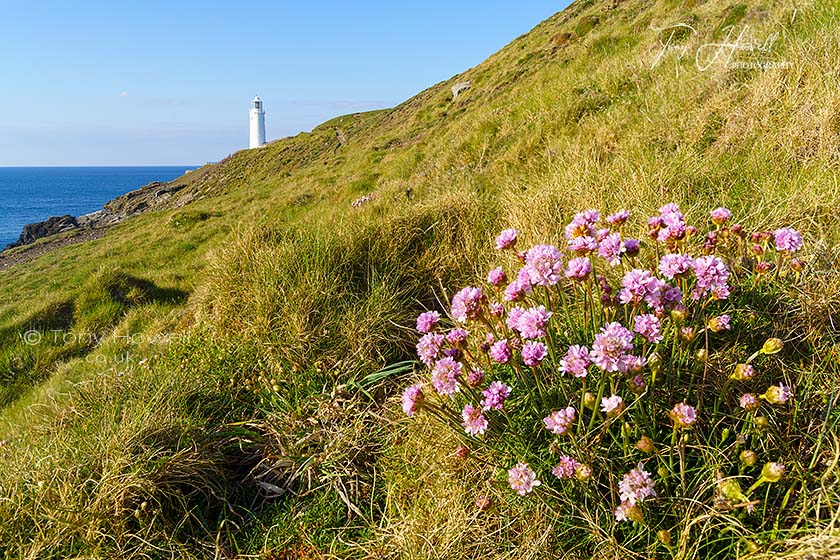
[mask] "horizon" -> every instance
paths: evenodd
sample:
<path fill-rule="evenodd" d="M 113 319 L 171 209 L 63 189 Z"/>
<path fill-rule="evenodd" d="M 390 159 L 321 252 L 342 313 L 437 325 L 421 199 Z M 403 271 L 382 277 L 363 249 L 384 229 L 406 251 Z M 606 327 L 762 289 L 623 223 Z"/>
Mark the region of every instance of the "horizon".
<path fill-rule="evenodd" d="M 255 94 L 265 101 L 268 142 L 306 132 L 329 119 L 349 113 L 392 108 L 434 84 L 466 71 L 569 4 L 524 0 L 512 14 L 503 1 L 431 4 L 419 6 L 374 2 L 351 6 L 335 2 L 314 6 L 280 6 L 268 3 L 208 7 L 193 0 L 173 6 L 156 1 L 139 7 L 86 2 L 81 6 L 11 6 L 0 26 L 0 44 L 20 54 L 8 61 L 0 96 L 0 167 L 82 167 L 179 166 L 178 161 L 214 162 L 248 146 L 248 107 Z"/>

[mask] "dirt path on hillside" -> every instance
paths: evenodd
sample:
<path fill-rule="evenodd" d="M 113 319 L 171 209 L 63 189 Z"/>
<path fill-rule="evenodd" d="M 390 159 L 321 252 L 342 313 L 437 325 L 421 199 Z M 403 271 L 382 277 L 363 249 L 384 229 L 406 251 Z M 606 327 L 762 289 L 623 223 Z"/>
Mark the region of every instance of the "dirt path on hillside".
<path fill-rule="evenodd" d="M 72 235 L 58 239 L 27 246 L 18 251 L 12 252 L 0 252 L 0 271 L 5 270 L 15 265 L 31 261 L 40 256 L 57 248 L 80 243 L 101 238 L 106 234 L 107 228 L 102 227 L 91 229 L 83 229 Z"/>

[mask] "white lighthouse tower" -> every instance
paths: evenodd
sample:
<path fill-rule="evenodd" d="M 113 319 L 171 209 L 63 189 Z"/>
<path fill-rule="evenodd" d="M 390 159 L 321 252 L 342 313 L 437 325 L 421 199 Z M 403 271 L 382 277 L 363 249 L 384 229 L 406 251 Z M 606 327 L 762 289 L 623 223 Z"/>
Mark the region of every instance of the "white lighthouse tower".
<path fill-rule="evenodd" d="M 260 147 L 265 144 L 265 113 L 263 107 L 263 103 L 258 95 L 253 99 L 250 111 L 250 141 L 249 146 L 251 149 Z"/>

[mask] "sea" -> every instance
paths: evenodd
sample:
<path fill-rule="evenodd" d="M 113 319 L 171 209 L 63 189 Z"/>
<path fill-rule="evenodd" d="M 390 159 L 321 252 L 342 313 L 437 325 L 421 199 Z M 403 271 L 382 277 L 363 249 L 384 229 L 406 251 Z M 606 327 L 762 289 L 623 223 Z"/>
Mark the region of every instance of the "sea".
<path fill-rule="evenodd" d="M 176 166 L 106 167 L 0 167 L 0 249 L 17 240 L 24 225 L 45 220 L 52 216 L 67 215 L 79 216 L 99 210 L 108 201 L 153 181 L 165 182 L 176 178 L 198 165 Z"/>

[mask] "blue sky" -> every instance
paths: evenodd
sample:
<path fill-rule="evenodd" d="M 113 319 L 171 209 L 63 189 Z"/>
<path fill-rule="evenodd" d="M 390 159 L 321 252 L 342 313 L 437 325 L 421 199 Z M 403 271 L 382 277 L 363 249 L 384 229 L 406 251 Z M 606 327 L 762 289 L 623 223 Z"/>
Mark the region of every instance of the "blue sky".
<path fill-rule="evenodd" d="M 265 100 L 268 140 L 291 135 L 340 114 L 393 106 L 425 88 L 477 64 L 522 33 L 568 5 L 568 0 L 467 1 L 383 2 L 267 2 L 159 1 L 56 2 L 3 2 L 0 23 L 0 165 L 119 165 L 196 164 L 217 160 L 248 145 L 248 102 L 257 93 Z"/>

